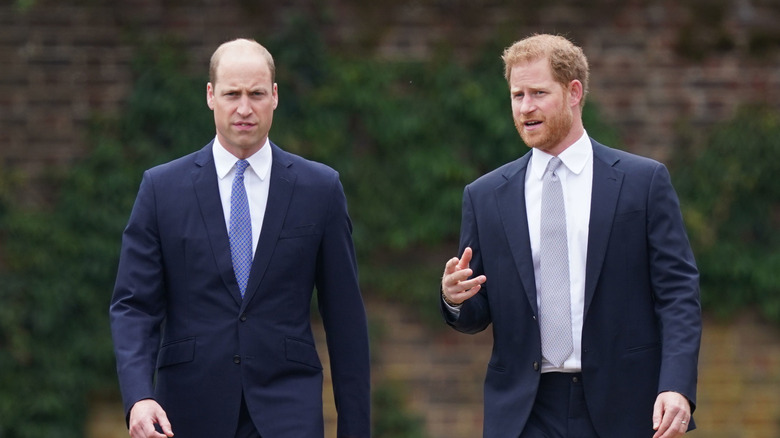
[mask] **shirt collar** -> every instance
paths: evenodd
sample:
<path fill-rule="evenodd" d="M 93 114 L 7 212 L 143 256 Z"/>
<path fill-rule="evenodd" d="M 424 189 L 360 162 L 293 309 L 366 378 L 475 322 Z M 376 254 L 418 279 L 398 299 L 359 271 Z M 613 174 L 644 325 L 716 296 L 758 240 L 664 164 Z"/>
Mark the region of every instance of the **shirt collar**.
<path fill-rule="evenodd" d="M 579 175 L 583 170 L 588 161 L 592 155 L 592 145 L 588 136 L 584 130 L 582 136 L 570 146 L 558 155 L 565 167 L 573 173 Z M 553 156 L 541 150 L 535 148 L 532 149 L 531 166 L 531 171 L 534 176 L 540 180 L 542 179 L 548 163 Z"/>
<path fill-rule="evenodd" d="M 267 138 L 266 141 L 261 149 L 246 159 L 250 165 L 249 169 L 258 176 L 262 181 L 268 177 L 272 161 L 272 154 L 270 142 Z M 216 137 L 215 137 L 212 149 L 217 175 L 219 179 L 224 179 L 234 167 L 238 159 L 224 148 Z"/>

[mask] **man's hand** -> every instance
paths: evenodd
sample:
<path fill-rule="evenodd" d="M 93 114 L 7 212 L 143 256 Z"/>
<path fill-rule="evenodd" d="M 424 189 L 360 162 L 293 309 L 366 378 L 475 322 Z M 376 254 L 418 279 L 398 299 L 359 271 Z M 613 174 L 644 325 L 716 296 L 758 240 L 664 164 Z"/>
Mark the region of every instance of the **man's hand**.
<path fill-rule="evenodd" d="M 173 434 L 170 423 L 165 412 L 162 408 L 155 400 L 149 399 L 144 399 L 135 403 L 131 409 L 129 423 L 129 433 L 132 438 L 166 438 L 173 437 Z M 155 429 L 154 424 L 159 424 L 164 434 L 158 433 Z"/>
<path fill-rule="evenodd" d="M 462 303 L 476 294 L 481 289 L 481 285 L 487 280 L 484 274 L 469 280 L 469 278 L 474 272 L 468 267 L 472 257 L 472 248 L 466 247 L 461 258 L 454 257 L 446 263 L 444 273 L 442 279 L 442 291 L 448 303 L 458 305 Z"/>
<path fill-rule="evenodd" d="M 652 438 L 675 438 L 682 437 L 688 429 L 688 425 L 691 417 L 690 404 L 686 397 L 677 392 L 667 391 L 659 394 L 654 405 L 653 420 L 653 428 L 656 432 Z"/>

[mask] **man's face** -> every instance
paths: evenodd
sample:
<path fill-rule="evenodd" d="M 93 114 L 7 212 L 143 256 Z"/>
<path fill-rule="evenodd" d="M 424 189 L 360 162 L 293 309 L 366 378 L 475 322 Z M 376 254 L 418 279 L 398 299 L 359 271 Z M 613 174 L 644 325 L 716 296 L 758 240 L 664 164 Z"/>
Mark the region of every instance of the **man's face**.
<path fill-rule="evenodd" d="M 517 64 L 511 69 L 509 83 L 514 123 L 523 141 L 530 147 L 537 148 L 553 155 L 559 154 L 575 141 L 580 134 L 573 129 L 574 111 L 579 115 L 579 102 L 572 90 L 580 81 L 573 81 L 567 88 L 554 80 L 547 58 L 534 61 Z"/>
<path fill-rule="evenodd" d="M 229 152 L 240 158 L 245 158 L 256 152 L 265 144 L 273 119 L 273 113 L 278 103 L 277 85 L 272 82 L 270 70 L 266 60 L 261 54 L 239 48 L 226 51 L 222 56 L 217 67 L 215 83 L 207 83 L 207 101 L 209 108 L 213 110 L 216 129 L 219 141 Z"/>

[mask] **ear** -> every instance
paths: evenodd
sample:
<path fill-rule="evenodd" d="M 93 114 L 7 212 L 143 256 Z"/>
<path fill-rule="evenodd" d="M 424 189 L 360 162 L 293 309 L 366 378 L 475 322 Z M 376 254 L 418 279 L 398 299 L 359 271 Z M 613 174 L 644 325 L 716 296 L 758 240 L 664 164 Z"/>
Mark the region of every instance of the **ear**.
<path fill-rule="evenodd" d="M 273 83 L 272 91 L 272 95 L 274 103 L 273 102 L 273 107 L 274 111 L 277 108 L 279 99 L 278 96 L 278 88 L 277 83 Z"/>
<path fill-rule="evenodd" d="M 583 97 L 583 87 L 580 81 L 575 79 L 570 82 L 568 89 L 569 99 L 569 103 L 570 107 L 579 106 L 581 101 Z"/>
<path fill-rule="evenodd" d="M 214 88 L 211 82 L 207 82 L 207 89 L 206 98 L 208 107 L 212 110 L 214 109 Z"/>

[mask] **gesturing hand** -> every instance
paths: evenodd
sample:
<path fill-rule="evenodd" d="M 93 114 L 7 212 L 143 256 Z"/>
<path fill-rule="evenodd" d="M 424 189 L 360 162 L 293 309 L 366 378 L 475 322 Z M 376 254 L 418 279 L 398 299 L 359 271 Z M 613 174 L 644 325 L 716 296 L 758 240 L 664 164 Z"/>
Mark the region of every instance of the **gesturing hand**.
<path fill-rule="evenodd" d="M 486 276 L 482 275 L 469 279 L 473 272 L 469 267 L 472 256 L 472 248 L 466 247 L 461 258 L 454 257 L 446 263 L 442 279 L 442 291 L 447 302 L 453 304 L 457 305 L 472 297 L 481 289 L 481 285 L 486 282 Z"/>

